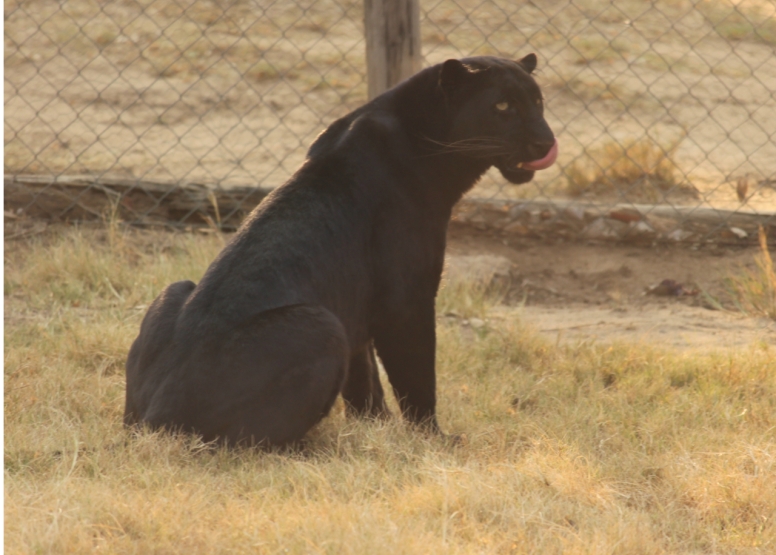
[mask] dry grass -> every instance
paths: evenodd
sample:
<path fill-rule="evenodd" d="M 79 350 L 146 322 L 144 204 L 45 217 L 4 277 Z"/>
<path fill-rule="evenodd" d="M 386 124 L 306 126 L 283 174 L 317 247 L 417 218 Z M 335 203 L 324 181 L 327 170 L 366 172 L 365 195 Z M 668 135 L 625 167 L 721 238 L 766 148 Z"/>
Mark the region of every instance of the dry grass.
<path fill-rule="evenodd" d="M 772 2 L 760 0 L 705 0 L 698 4 L 698 8 L 713 25 L 715 31 L 728 40 L 737 41 L 743 40 L 758 41 L 776 46 L 776 5 Z"/>
<path fill-rule="evenodd" d="M 731 277 L 728 282 L 735 304 L 740 307 L 743 312 L 754 315 L 763 316 L 776 320 L 776 267 L 769 252 L 767 236 L 764 230 L 760 228 L 759 235 L 760 251 L 755 260 L 755 269 L 743 269 L 740 274 Z"/>
<path fill-rule="evenodd" d="M 587 65 L 593 62 L 599 62 L 608 64 L 625 59 L 630 51 L 628 43 L 620 40 L 608 40 L 601 36 L 579 36 L 571 39 L 569 43 L 575 54 L 574 64 L 579 65 Z"/>
<path fill-rule="evenodd" d="M 115 226 L 106 230 L 64 229 L 5 246 L 5 553 L 544 553 L 774 553 L 776 538 L 776 350 L 760 344 L 735 352 L 683 355 L 641 344 L 549 346 L 514 318 L 488 318 L 488 296 L 462 289 L 443 292 L 440 309 L 486 320 L 477 331 L 453 318 L 440 318 L 438 351 L 440 419 L 445 429 L 468 436 L 457 448 L 417 432 L 395 419 L 380 423 L 347 421 L 340 407 L 311 434 L 304 452 L 284 454 L 212 449 L 194 440 L 147 433 L 128 438 L 121 425 L 124 359 L 146 305 L 171 280 L 198 279 L 223 242 L 220 237 L 126 232 Z"/>
<path fill-rule="evenodd" d="M 591 148 L 565 168 L 568 193 L 574 196 L 591 195 L 616 196 L 624 200 L 658 202 L 665 201 L 668 196 L 678 194 L 695 196 L 696 192 L 692 186 L 680 182 L 680 173 L 673 158 L 678 142 L 665 146 L 647 137 L 639 140 L 609 141 L 600 146 Z"/>

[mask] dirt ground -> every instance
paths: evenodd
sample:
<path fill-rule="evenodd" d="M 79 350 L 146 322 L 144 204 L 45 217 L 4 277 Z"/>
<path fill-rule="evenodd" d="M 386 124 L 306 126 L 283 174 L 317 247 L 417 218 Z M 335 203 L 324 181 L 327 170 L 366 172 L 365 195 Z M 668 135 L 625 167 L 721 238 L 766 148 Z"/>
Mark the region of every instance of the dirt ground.
<path fill-rule="evenodd" d="M 659 246 L 648 248 L 616 244 L 574 243 L 550 243 L 518 238 L 498 238 L 484 232 L 452 228 L 448 248 L 447 279 L 497 279 L 507 283 L 506 302 L 491 313 L 491 318 L 500 318 L 517 311 L 520 317 L 542 335 L 557 341 L 640 341 L 685 350 L 705 350 L 748 347 L 760 343 L 776 346 L 776 322 L 770 319 L 745 316 L 735 306 L 725 280 L 745 269 L 754 269 L 755 249 L 709 248 L 696 250 L 686 247 Z M 668 278 L 682 285 L 683 295 L 661 295 L 662 289 L 649 290 Z"/>
<path fill-rule="evenodd" d="M 503 301 L 488 313 L 488 319 L 519 318 L 543 336 L 557 342 L 593 341 L 601 343 L 620 341 L 649 343 L 682 350 L 709 350 L 723 348 L 747 348 L 763 344 L 776 347 L 776 320 L 743 314 L 736 301 L 728 280 L 756 267 L 757 247 L 705 246 L 695 249 L 686 245 L 636 246 L 613 242 L 544 240 L 502 234 L 453 223 L 449 231 L 444 284 L 457 280 L 494 283 Z M 15 220 L 6 218 L 5 225 L 6 253 L 14 251 L 27 240 L 60 234 L 62 225 L 34 219 Z M 154 241 L 153 234 L 170 232 L 143 230 L 138 243 Z M 655 287 L 665 280 L 677 282 L 672 289 Z M 460 315 L 439 313 L 438 317 L 462 319 Z M 6 310 L 6 324 L 14 318 Z"/>
<path fill-rule="evenodd" d="M 366 101 L 361 1 L 349 0 L 308 0 L 292 4 L 266 0 L 228 5 L 193 1 L 148 5 L 132 2 L 17 0 L 6 3 L 5 112 L 5 173 L 130 177 L 167 182 L 192 181 L 225 186 L 247 185 L 278 186 L 298 167 L 314 137 L 330 123 Z M 563 168 L 602 145 L 646 138 L 671 152 L 681 184 L 697 189 L 697 198 L 663 198 L 658 201 L 768 212 L 776 207 L 776 147 L 771 130 L 776 128 L 776 72 L 774 6 L 770 0 L 742 0 L 675 2 L 606 1 L 519 3 L 509 0 L 444 0 L 422 3 L 423 57 L 426 65 L 461 56 L 485 54 L 513 57 L 535 50 L 541 62 L 536 76 L 546 95 L 547 119 L 561 141 L 559 163 L 522 188 L 507 188 L 495 173 L 489 174 L 472 194 L 487 198 L 557 198 L 566 195 Z"/>

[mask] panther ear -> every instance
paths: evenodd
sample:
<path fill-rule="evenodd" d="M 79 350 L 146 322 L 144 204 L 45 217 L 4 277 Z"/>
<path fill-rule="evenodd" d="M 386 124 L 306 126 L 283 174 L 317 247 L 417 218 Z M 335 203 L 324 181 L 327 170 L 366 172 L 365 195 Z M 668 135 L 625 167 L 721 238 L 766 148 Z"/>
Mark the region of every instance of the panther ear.
<path fill-rule="evenodd" d="M 439 84 L 442 89 L 450 90 L 455 88 L 467 80 L 475 72 L 468 70 L 470 69 L 459 60 L 455 59 L 449 59 L 442 64 L 442 66 L 439 78 Z"/>
<path fill-rule="evenodd" d="M 531 74 L 535 69 L 537 65 L 537 56 L 533 53 L 526 56 L 517 62 L 524 68 L 527 73 Z"/>

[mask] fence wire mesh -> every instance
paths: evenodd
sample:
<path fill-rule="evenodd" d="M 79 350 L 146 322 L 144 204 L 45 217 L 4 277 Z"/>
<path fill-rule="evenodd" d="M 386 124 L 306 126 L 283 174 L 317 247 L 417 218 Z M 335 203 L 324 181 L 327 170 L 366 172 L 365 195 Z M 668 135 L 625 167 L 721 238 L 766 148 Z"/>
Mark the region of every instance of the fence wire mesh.
<path fill-rule="evenodd" d="M 282 184 L 302 162 L 308 145 L 331 122 L 367 101 L 362 0 L 154 0 L 102 2 L 94 0 L 8 0 L 5 4 L 5 218 L 33 216 L 75 220 L 103 215 L 107 198 L 126 223 L 186 225 L 215 221 L 231 227 L 270 189 Z M 508 186 L 495 174 L 489 175 L 468 195 L 472 209 L 462 210 L 458 217 L 524 234 L 556 233 L 597 238 L 640 238 L 682 241 L 745 239 L 759 225 L 776 227 L 776 4 L 771 0 L 609 0 L 421 0 L 423 57 L 427 66 L 452 57 L 487 54 L 516 58 L 534 50 L 541 59 L 537 77 L 546 97 L 546 117 L 561 142 L 560 162 L 523 187 Z"/>

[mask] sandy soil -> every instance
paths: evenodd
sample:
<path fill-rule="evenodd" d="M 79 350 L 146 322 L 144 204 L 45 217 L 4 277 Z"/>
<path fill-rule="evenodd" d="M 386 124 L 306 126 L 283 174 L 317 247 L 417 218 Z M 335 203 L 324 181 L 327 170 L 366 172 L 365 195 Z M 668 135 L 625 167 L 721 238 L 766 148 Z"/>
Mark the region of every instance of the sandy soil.
<path fill-rule="evenodd" d="M 5 169 L 6 173 L 93 174 L 169 181 L 184 180 L 223 185 L 279 185 L 298 167 L 310 142 L 327 124 L 366 101 L 360 0 L 306 0 L 291 4 L 266 0 L 222 6 L 215 2 L 194 0 L 145 6 L 128 0 L 106 4 L 88 0 L 12 0 L 5 5 Z M 541 59 L 537 77 L 545 92 L 548 120 L 562 142 L 559 164 L 523 188 L 505 187 L 502 178 L 490 174 L 472 194 L 483 197 L 559 197 L 566 191 L 562 169 L 597 146 L 649 137 L 661 149 L 674 145 L 679 181 L 699 190 L 694 198 L 665 197 L 662 201 L 776 211 L 776 104 L 775 5 L 768 1 L 731 1 L 656 2 L 587 0 L 516 3 L 512 0 L 442 0 L 421 3 L 424 63 L 475 54 L 495 54 L 516 57 L 535 50 Z M 743 178 L 748 185 L 740 201 L 736 187 Z"/>
<path fill-rule="evenodd" d="M 640 341 L 681 349 L 705 350 L 749 347 L 759 343 L 776 346 L 776 322 L 765 318 L 747 317 L 733 305 L 725 280 L 747 268 L 753 269 L 756 250 L 751 249 L 733 250 L 725 248 L 698 250 L 673 247 L 637 248 L 620 245 L 565 243 L 552 244 L 516 239 L 503 240 L 469 230 L 452 229 L 448 251 L 447 279 L 497 279 L 507 283 L 506 303 L 491 312 L 490 318 L 513 317 L 515 313 L 544 336 L 556 341 Z M 681 284 L 690 295 L 665 297 L 646 292 L 665 279 L 672 279 Z"/>
<path fill-rule="evenodd" d="M 707 351 L 730 348 L 742 348 L 765 344 L 776 347 L 776 322 L 763 318 L 751 318 L 732 312 L 712 311 L 674 301 L 670 303 L 634 307 L 600 308 L 573 307 L 565 309 L 540 306 L 528 306 L 518 309 L 519 316 L 545 336 L 558 341 L 595 341 L 600 343 L 617 341 L 640 342 L 683 350 L 698 350 Z"/>

